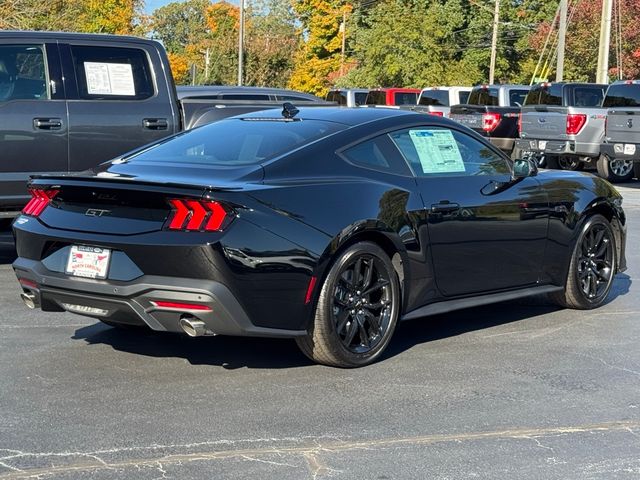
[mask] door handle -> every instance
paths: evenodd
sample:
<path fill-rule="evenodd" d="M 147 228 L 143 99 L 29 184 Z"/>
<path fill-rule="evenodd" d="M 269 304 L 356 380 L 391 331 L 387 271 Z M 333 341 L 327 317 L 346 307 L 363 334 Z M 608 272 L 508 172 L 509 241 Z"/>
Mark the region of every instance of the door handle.
<path fill-rule="evenodd" d="M 431 213 L 445 213 L 455 211 L 460 209 L 460 205 L 456 203 L 452 203 L 448 201 L 443 201 L 436 204 L 431 205 Z"/>
<path fill-rule="evenodd" d="M 154 130 L 167 130 L 169 125 L 167 119 L 161 118 L 144 118 L 143 121 L 143 127 L 147 129 Z"/>
<path fill-rule="evenodd" d="M 59 118 L 34 118 L 33 121 L 34 128 L 38 129 L 49 130 L 58 130 L 62 128 L 62 120 Z"/>

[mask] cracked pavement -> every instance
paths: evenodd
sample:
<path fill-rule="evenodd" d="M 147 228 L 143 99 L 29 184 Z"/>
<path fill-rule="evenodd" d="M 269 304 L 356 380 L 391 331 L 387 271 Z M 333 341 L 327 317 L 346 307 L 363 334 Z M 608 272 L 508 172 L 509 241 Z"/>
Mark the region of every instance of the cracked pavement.
<path fill-rule="evenodd" d="M 640 184 L 620 187 L 629 219 L 628 272 L 617 276 L 609 303 L 599 310 L 583 312 L 558 309 L 539 297 L 420 319 L 402 324 L 382 361 L 360 370 L 338 370 L 310 364 L 289 340 L 212 337 L 193 339 L 167 334 L 122 332 L 73 314 L 30 312 L 21 303 L 10 266 L 13 255 L 10 234 L 0 233 L 0 479 L 283 479 L 485 479 L 506 478 L 556 479 L 640 479 L 640 309 L 635 284 L 640 268 L 640 255 L 636 246 L 640 238 Z"/>

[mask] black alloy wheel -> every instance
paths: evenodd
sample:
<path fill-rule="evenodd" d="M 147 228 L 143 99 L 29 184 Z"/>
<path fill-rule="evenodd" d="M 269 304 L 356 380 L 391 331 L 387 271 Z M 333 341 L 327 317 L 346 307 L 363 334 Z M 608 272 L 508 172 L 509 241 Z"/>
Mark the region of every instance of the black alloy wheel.
<path fill-rule="evenodd" d="M 386 347 L 394 331 L 400 311 L 400 292 L 398 278 L 390 259 L 380 247 L 370 242 L 361 242 L 351 246 L 340 255 L 331 268 L 320 291 L 313 324 L 308 336 L 297 339 L 298 345 L 305 354 L 315 361 L 329 365 L 343 367 L 355 367 L 365 365 L 374 361 Z"/>
<path fill-rule="evenodd" d="M 590 309 L 595 308 L 603 304 L 611 288 L 616 269 L 615 236 L 608 220 L 601 215 L 594 215 L 588 219 L 582 229 L 574 250 L 569 269 L 565 291 L 555 295 L 555 300 L 562 305 L 570 308 L 583 309 Z"/>

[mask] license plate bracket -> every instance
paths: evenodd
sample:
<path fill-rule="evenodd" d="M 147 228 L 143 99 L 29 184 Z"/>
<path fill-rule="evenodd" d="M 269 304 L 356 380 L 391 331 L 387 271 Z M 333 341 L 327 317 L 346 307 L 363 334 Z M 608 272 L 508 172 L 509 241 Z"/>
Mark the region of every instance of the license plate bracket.
<path fill-rule="evenodd" d="M 70 249 L 67 263 L 65 271 L 68 274 L 79 277 L 99 279 L 103 279 L 107 278 L 111 256 L 111 251 L 108 249 L 97 247 L 78 245 L 73 245 Z"/>

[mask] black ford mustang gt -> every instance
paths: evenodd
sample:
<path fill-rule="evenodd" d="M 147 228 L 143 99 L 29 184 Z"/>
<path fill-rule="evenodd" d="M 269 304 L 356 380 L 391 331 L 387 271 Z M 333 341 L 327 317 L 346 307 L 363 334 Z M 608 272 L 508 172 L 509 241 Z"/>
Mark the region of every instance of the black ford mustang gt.
<path fill-rule="evenodd" d="M 233 118 L 183 133 L 80 174 L 38 177 L 31 181 L 32 200 L 13 224 L 19 257 L 13 265 L 27 305 L 47 311 L 67 311 L 93 317 L 113 326 L 145 326 L 158 331 L 185 332 L 192 336 L 220 334 L 294 338 L 304 353 L 317 362 L 344 367 L 362 366 L 377 359 L 388 344 L 399 320 L 546 292 L 562 305 L 585 310 L 604 303 L 616 272 L 625 270 L 625 217 L 618 192 L 607 182 L 590 174 L 559 171 L 538 171 L 530 161 L 512 161 L 472 131 L 446 119 L 399 110 L 320 108 L 296 110 L 287 104 L 283 111 L 265 111 Z"/>

